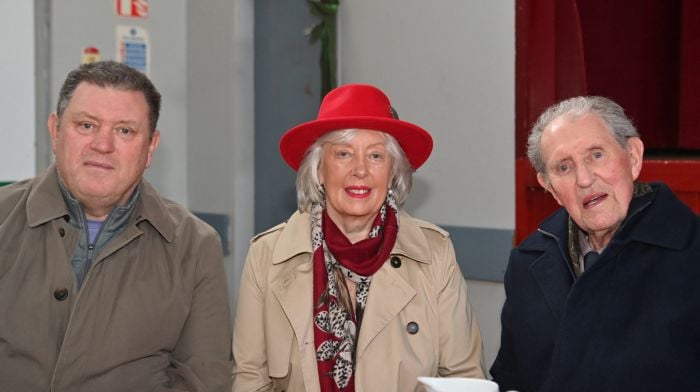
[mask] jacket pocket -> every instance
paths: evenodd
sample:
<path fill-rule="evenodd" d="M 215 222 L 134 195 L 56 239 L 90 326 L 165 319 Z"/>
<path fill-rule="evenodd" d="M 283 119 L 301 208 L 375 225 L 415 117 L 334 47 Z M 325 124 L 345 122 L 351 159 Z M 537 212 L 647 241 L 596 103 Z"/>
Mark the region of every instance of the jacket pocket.
<path fill-rule="evenodd" d="M 280 328 L 275 328 L 274 334 L 266 334 L 268 368 L 269 376 L 272 378 L 281 379 L 289 376 L 290 371 L 291 351 L 296 342 L 293 332 L 290 326 L 286 325 Z"/>

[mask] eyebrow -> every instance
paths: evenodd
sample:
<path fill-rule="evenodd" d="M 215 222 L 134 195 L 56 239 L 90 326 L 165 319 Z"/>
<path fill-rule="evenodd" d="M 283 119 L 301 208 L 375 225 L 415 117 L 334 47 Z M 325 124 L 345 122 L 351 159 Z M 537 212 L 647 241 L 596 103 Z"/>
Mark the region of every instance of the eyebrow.
<path fill-rule="evenodd" d="M 91 119 L 97 120 L 98 118 L 91 114 L 87 112 L 81 111 L 82 112 L 77 112 L 70 115 L 71 118 L 86 117 L 90 118 Z"/>
<path fill-rule="evenodd" d="M 566 159 L 561 159 L 554 162 L 551 166 L 551 167 L 555 168 L 559 166 L 561 163 L 572 159 L 568 158 L 564 158 Z"/>
<path fill-rule="evenodd" d="M 373 143 L 367 146 L 368 148 L 378 146 L 386 147 L 386 143 L 382 142 L 376 142 L 378 143 Z M 335 146 L 340 146 L 351 147 L 353 146 L 349 143 L 329 143 L 330 145 Z"/>
<path fill-rule="evenodd" d="M 97 121 L 101 120 L 97 117 L 87 112 L 83 111 L 79 112 L 77 112 L 70 116 L 72 120 L 74 120 L 80 117 L 86 117 L 90 119 L 91 120 Z M 121 125 L 127 125 L 133 127 L 135 127 L 138 123 L 137 121 L 133 120 L 120 120 L 115 123 Z"/>

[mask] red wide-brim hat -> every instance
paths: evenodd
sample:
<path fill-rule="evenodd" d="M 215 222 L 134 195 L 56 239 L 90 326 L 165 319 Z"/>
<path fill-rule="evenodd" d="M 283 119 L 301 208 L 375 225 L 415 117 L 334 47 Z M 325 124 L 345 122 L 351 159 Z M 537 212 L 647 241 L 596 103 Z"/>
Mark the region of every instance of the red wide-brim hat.
<path fill-rule="evenodd" d="M 301 124 L 287 131 L 280 140 L 280 152 L 286 163 L 294 170 L 298 170 L 308 148 L 321 136 L 329 132 L 346 129 L 363 129 L 381 131 L 393 136 L 401 146 L 414 170 L 418 169 L 430 156 L 433 146 L 433 140 L 429 133 L 419 126 L 399 119 L 388 98 L 383 92 L 374 86 L 363 84 L 348 84 L 337 88 L 329 92 L 322 101 L 316 120 Z"/>

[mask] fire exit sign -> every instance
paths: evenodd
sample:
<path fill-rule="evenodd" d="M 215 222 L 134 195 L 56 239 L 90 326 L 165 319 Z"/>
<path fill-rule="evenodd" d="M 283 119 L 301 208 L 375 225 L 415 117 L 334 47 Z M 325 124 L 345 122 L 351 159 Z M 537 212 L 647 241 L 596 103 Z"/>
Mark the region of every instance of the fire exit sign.
<path fill-rule="evenodd" d="M 116 0 L 116 5 L 117 15 L 122 16 L 132 17 L 139 18 L 143 18 L 147 16 L 149 8 L 148 4 L 148 0 Z"/>

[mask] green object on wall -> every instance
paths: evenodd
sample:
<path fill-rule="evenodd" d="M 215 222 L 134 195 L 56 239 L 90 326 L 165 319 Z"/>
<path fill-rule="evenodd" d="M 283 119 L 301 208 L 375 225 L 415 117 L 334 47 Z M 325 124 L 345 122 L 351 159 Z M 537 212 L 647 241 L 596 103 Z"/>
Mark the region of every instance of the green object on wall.
<path fill-rule="evenodd" d="M 337 86 L 336 71 L 337 54 L 336 43 L 336 36 L 337 30 L 336 16 L 339 6 L 339 0 L 306 0 L 313 14 L 320 18 L 320 22 L 312 28 L 309 34 L 310 43 L 321 42 L 320 68 L 321 68 L 321 101 L 330 90 Z"/>
<path fill-rule="evenodd" d="M 0 187 L 6 185 L 10 184 L 12 182 L 4 182 L 0 181 Z"/>

